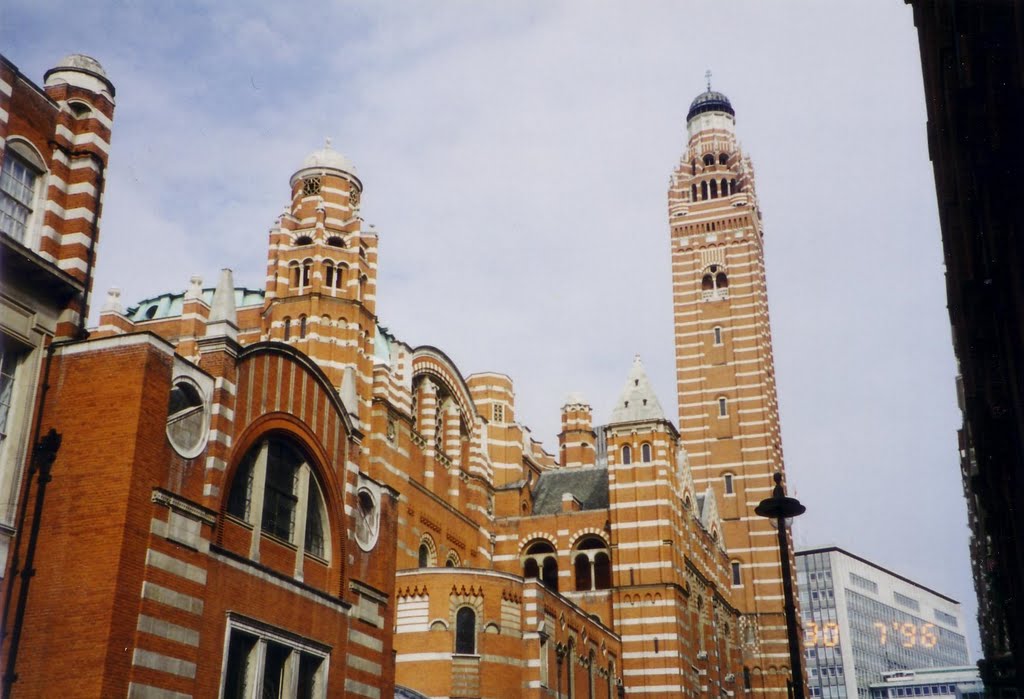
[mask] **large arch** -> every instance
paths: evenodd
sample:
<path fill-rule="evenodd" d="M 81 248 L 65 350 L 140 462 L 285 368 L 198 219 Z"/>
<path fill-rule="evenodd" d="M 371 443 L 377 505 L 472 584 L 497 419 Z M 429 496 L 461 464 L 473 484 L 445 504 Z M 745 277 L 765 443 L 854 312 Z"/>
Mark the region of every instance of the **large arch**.
<path fill-rule="evenodd" d="M 413 383 L 420 376 L 426 375 L 443 385 L 453 398 L 469 425 L 473 424 L 478 414 L 469 389 L 461 373 L 452 361 L 440 350 L 431 346 L 422 346 L 415 349 L 412 356 L 412 379 Z"/>

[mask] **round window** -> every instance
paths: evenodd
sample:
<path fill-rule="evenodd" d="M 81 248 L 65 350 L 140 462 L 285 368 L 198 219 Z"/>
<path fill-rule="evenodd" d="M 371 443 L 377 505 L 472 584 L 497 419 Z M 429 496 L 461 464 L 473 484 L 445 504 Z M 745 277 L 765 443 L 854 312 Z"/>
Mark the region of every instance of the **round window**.
<path fill-rule="evenodd" d="M 368 552 L 374 548 L 378 538 L 380 513 L 377 501 L 372 493 L 367 488 L 362 488 L 357 491 L 355 519 L 355 539 L 361 549 Z"/>
<path fill-rule="evenodd" d="M 169 396 L 167 426 L 166 430 L 167 436 L 172 446 L 178 454 L 185 458 L 193 458 L 199 454 L 205 446 L 208 429 L 208 414 L 204 399 L 198 387 L 184 377 L 175 380 Z"/>

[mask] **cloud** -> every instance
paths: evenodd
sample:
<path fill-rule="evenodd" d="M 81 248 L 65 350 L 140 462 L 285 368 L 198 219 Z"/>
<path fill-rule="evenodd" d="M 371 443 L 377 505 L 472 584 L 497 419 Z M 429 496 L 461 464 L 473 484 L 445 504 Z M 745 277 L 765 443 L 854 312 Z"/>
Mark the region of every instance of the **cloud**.
<path fill-rule="evenodd" d="M 70 23 L 53 20 L 73 7 L 64 3 L 17 3 L 4 10 L 0 40 L 20 69 L 36 79 L 65 53 L 80 50 L 99 56 L 119 91 L 96 289 L 121 284 L 126 302 L 186 285 L 189 275 L 232 266 L 240 283 L 262 286 L 267 229 L 288 198 L 287 178 L 326 135 L 357 163 L 365 188 L 363 215 L 381 232 L 378 308 L 382 321 L 408 343 L 439 345 L 467 373 L 495 369 L 515 379 L 518 414 L 553 451 L 560 404 L 569 391 L 580 390 L 592 401 L 596 420 L 606 420 L 635 352 L 642 355 L 662 404 L 673 416 L 675 387 L 666 195 L 668 178 L 686 144 L 684 116 L 708 69 L 737 109 L 737 135 L 754 161 L 764 222 L 773 339 L 789 483 L 809 508 L 795 532 L 806 545 L 836 543 L 963 601 L 968 619 L 975 614 L 954 430 L 959 425 L 932 174 L 928 160 L 919 56 L 910 8 L 884 0 L 848 6 L 810 2 L 765 3 L 469 2 L 311 5 L 191 3 L 153 7 L 121 2 L 97 3 Z"/>

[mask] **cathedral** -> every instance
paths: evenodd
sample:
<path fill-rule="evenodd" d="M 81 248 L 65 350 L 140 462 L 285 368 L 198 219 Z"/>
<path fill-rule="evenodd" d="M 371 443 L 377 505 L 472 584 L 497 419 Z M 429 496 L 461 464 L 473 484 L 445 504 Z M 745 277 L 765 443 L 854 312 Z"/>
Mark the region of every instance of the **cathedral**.
<path fill-rule="evenodd" d="M 465 375 L 438 346 L 412 346 L 379 323 L 377 303 L 378 235 L 359 216 L 364 184 L 354 164 L 329 143 L 280 175 L 287 205 L 269 233 L 265 287 L 238 287 L 227 268 L 212 284 L 194 276 L 185 289 L 130 303 L 108 292 L 96 328 L 85 329 L 115 91 L 98 61 L 69 56 L 38 87 L 7 61 L 0 62 L 0 235 L 4 248 L 2 481 L 5 491 L 4 696 L 255 697 L 784 697 L 790 677 L 776 532 L 753 511 L 783 468 L 768 316 L 761 222 L 751 161 L 739 148 L 730 100 L 709 88 L 694 99 L 686 117 L 687 143 L 669 182 L 668 214 L 673 283 L 678 416 L 666 415 L 638 357 L 623 369 L 623 387 L 606 425 L 593 424 L 591 405 L 578 393 L 564 399 L 557 448 L 547 451 L 517 419 L 514 380 L 498 371 Z M 18 320 L 36 306 L 36 328 Z"/>

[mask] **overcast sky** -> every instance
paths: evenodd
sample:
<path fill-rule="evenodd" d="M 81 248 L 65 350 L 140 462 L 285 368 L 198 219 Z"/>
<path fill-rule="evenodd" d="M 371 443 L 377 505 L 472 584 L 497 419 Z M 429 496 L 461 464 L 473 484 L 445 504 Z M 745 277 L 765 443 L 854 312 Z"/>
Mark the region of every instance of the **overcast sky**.
<path fill-rule="evenodd" d="M 380 233 L 379 320 L 407 343 L 437 345 L 467 374 L 494 370 L 514 378 L 519 418 L 554 452 L 560 405 L 571 390 L 590 398 L 598 422 L 606 421 L 635 353 L 640 353 L 669 418 L 675 411 L 666 190 L 670 174 L 685 146 L 685 114 L 711 68 L 714 87 L 732 99 L 742 146 L 753 159 L 764 220 L 771 317 L 789 488 L 809 507 L 794 529 L 798 547 L 838 545 L 963 602 L 973 653 L 978 646 L 956 438 L 959 423 L 933 179 L 927 151 L 920 61 L 911 8 L 898 0 L 854 2 L 511 2 L 265 3 L 6 0 L 0 10 L 0 50 L 35 82 L 65 54 L 82 51 L 99 59 L 118 91 L 95 289 L 94 316 L 110 286 L 122 287 L 125 304 L 166 291 L 183 291 L 194 273 L 213 286 L 220 267 L 232 267 L 237 283 L 262 289 L 268 228 L 289 200 L 288 178 L 327 135 L 356 164 L 365 187 L 362 214 Z"/>

